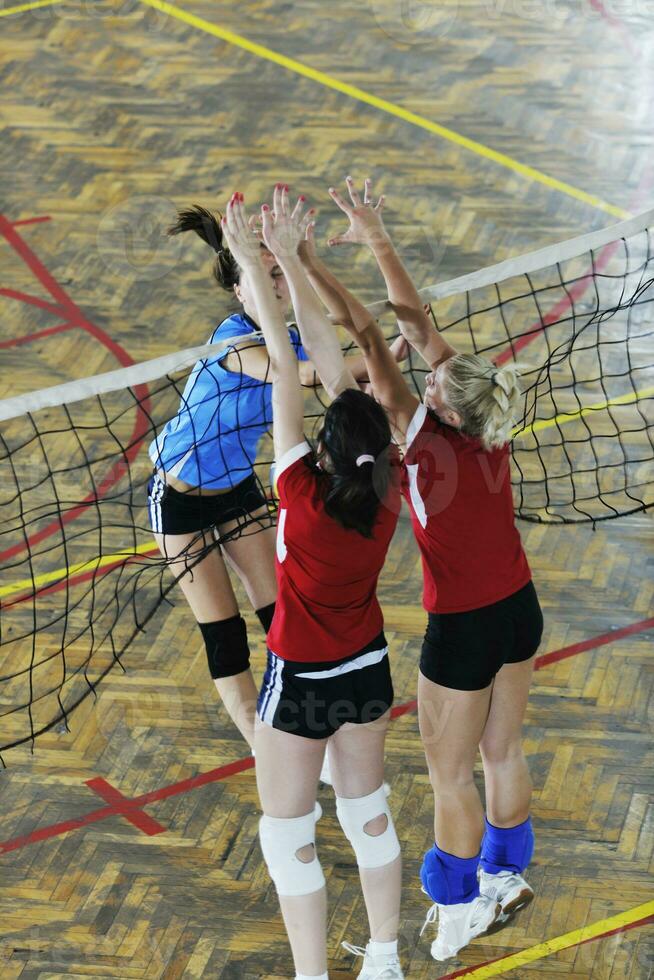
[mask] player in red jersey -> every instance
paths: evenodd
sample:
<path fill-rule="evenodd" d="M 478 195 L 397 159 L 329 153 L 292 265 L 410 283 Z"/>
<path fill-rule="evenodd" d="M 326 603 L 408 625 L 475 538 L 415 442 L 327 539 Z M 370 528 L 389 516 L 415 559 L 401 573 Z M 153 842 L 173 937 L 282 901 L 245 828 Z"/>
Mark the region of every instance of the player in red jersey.
<path fill-rule="evenodd" d="M 365 949 L 347 946 L 364 957 L 360 980 L 400 980 L 403 976 L 397 954 L 401 881 L 400 849 L 383 787 L 384 741 L 393 695 L 382 616 L 375 589 L 397 521 L 399 506 L 399 464 L 385 410 L 359 388 L 344 364 L 337 339 L 305 274 L 296 252 L 307 226 L 300 201 L 291 213 L 286 189 L 275 187 L 273 209 L 262 208 L 262 238 L 286 276 L 301 334 L 307 344 L 311 334 L 320 333 L 324 349 L 315 363 L 326 389 L 339 393 L 326 412 L 315 456 L 303 434 L 304 406 L 295 359 L 281 313 L 238 194 L 230 201 L 223 227 L 232 253 L 252 284 L 260 323 L 266 342 L 273 386 L 273 425 L 279 510 L 276 567 L 279 593 L 268 638 L 268 664 L 258 703 L 255 742 L 257 783 L 264 814 L 260 822 L 261 847 L 278 895 L 295 962 L 296 980 L 327 980 L 325 879 L 315 849 L 315 808 L 318 780 L 328 738 L 338 817 L 356 855 L 370 926 L 370 940 Z"/>
<path fill-rule="evenodd" d="M 422 558 L 424 574 L 424 604 L 430 617 L 422 649 L 418 687 L 420 724 L 435 800 L 435 845 L 425 856 L 421 874 L 423 887 L 434 903 L 427 921 L 440 920 L 431 955 L 440 960 L 450 957 L 493 923 L 499 914 L 515 912 L 534 896 L 522 875 L 533 852 L 533 833 L 529 817 L 531 783 L 522 745 L 522 726 L 535 654 L 542 634 L 542 615 L 514 518 L 508 444 L 521 397 L 515 367 L 498 368 L 482 356 L 459 353 L 438 335 L 381 221 L 384 199 L 373 205 L 370 181 L 366 181 L 363 201 L 348 177 L 349 204 L 332 188 L 329 194 L 349 219 L 349 229 L 329 244 L 353 243 L 369 245 L 387 282 L 389 300 L 404 336 L 431 368 L 422 405 L 410 391 L 372 315 L 353 298 L 312 253 L 307 258 L 308 278 L 334 314 L 348 329 L 363 352 L 375 394 L 388 411 L 398 441 L 404 450 L 405 492 Z M 472 774 L 478 747 L 482 755 L 486 786 L 486 818 Z"/>

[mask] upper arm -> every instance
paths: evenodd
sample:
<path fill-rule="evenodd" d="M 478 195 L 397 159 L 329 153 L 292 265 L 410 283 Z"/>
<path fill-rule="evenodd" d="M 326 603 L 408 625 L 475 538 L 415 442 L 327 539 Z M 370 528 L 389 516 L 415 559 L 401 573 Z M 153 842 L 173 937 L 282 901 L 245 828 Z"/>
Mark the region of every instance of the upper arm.
<path fill-rule="evenodd" d="M 233 346 L 222 360 L 223 367 L 232 372 L 245 374 L 259 381 L 271 383 L 272 379 L 269 356 L 266 346 L 260 343 L 246 341 Z M 311 386 L 319 384 L 313 364 L 308 360 L 303 352 L 304 356 L 298 360 L 298 372 L 301 384 Z"/>
<path fill-rule="evenodd" d="M 304 441 L 304 400 L 296 366 L 292 364 L 282 365 L 278 371 L 273 368 L 272 375 L 273 440 L 276 460 L 280 460 L 289 450 Z"/>
<path fill-rule="evenodd" d="M 226 369 L 235 373 L 241 373 L 260 381 L 271 382 L 270 362 L 267 350 L 264 344 L 256 341 L 244 341 L 229 348 L 229 353 L 220 361 Z"/>
<path fill-rule="evenodd" d="M 410 319 L 406 316 L 406 311 L 394 306 L 400 332 L 429 366 L 432 370 L 445 360 L 455 355 L 458 351 L 444 340 L 428 314 L 423 311 Z"/>
<path fill-rule="evenodd" d="M 274 482 L 274 489 L 282 507 L 288 504 L 297 495 L 311 490 L 312 486 L 315 482 L 315 476 L 307 465 L 307 458 L 313 453 L 310 446 L 303 438 L 302 441 L 291 447 L 281 456 L 276 460 Z"/>
<path fill-rule="evenodd" d="M 397 437 L 402 441 L 409 423 L 420 403 L 410 390 L 399 366 L 390 350 L 382 332 L 375 320 L 371 318 L 367 326 L 357 334 L 356 339 L 364 356 L 370 380 L 376 397 L 385 409 Z"/>

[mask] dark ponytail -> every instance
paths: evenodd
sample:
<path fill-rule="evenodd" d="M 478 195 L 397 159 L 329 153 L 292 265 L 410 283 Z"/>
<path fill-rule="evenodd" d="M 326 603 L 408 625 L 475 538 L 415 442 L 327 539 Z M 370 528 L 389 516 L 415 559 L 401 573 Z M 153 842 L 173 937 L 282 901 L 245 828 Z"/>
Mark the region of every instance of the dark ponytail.
<path fill-rule="evenodd" d="M 201 206 L 195 204 L 193 207 L 179 211 L 177 221 L 168 230 L 168 235 L 173 236 L 192 230 L 216 252 L 216 257 L 213 269 L 213 274 L 217 282 L 225 290 L 231 293 L 234 285 L 240 282 L 240 269 L 232 254 L 224 243 L 222 229 L 219 221 L 214 214 Z"/>
<path fill-rule="evenodd" d="M 324 423 L 320 433 L 321 457 L 325 459 L 325 511 L 345 528 L 356 530 L 365 537 L 372 538 L 380 506 L 387 496 L 391 483 L 391 430 L 385 411 L 373 398 L 357 389 L 347 389 L 338 396 L 325 412 Z M 372 455 L 375 461 L 366 461 L 357 466 L 357 458 Z"/>

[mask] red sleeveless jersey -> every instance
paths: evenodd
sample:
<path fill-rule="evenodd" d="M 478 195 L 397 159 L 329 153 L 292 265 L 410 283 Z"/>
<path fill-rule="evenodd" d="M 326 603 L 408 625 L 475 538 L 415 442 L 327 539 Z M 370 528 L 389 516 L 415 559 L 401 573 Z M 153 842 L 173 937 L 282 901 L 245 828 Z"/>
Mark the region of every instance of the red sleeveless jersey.
<path fill-rule="evenodd" d="M 483 449 L 480 439 L 471 438 L 440 422 L 424 405 L 419 405 L 408 429 L 402 490 L 410 508 L 414 532 L 422 557 L 424 580 L 423 602 L 427 611 L 437 613 L 464 612 L 494 603 L 513 594 L 530 581 L 531 573 L 515 522 L 510 477 L 510 451 L 508 446 L 490 452 Z"/>
<path fill-rule="evenodd" d="M 357 531 L 345 528 L 325 512 L 322 483 L 327 478 L 318 472 L 312 462 L 310 446 L 305 442 L 286 453 L 276 466 L 276 483 L 279 500 L 276 567 L 278 591 L 274 616 L 267 638 L 269 649 L 282 659 L 311 662 L 335 661 L 356 653 L 376 638 L 383 628 L 383 618 L 376 594 L 377 583 L 397 522 L 401 503 L 399 481 L 379 508 L 372 538 L 366 538 Z"/>

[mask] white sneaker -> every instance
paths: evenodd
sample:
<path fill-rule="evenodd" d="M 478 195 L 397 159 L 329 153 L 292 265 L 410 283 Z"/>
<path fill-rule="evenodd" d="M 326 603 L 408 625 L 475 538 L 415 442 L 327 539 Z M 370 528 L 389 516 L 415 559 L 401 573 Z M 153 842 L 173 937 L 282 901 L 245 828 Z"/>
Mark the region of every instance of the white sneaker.
<path fill-rule="evenodd" d="M 480 870 L 479 882 L 481 894 L 490 899 L 500 903 L 503 915 L 511 915 L 525 907 L 533 900 L 534 896 L 533 890 L 521 875 L 507 870 L 492 874 Z"/>
<path fill-rule="evenodd" d="M 326 749 L 319 779 L 320 783 L 330 786 L 333 785 L 331 774 L 329 758 L 329 750 Z M 388 783 L 384 782 L 383 785 L 385 794 L 387 798 L 391 795 L 391 790 Z"/>
<path fill-rule="evenodd" d="M 364 960 L 361 972 L 358 975 L 358 980 L 405 980 L 398 954 L 384 954 L 374 956 L 368 952 L 368 948 L 358 947 L 342 941 L 341 945 L 349 952 L 357 956 L 362 956 Z"/>
<path fill-rule="evenodd" d="M 493 900 L 482 895 L 470 902 L 451 905 L 433 905 L 429 911 L 421 932 L 438 917 L 438 934 L 431 947 L 431 955 L 435 960 L 443 961 L 452 957 L 475 938 L 485 933 L 501 914 L 501 905 Z"/>

